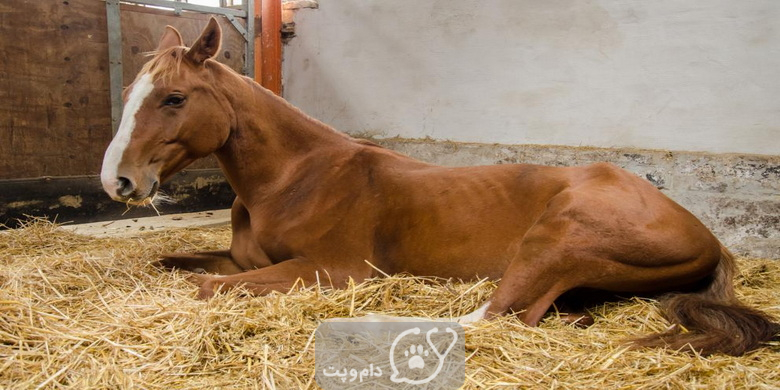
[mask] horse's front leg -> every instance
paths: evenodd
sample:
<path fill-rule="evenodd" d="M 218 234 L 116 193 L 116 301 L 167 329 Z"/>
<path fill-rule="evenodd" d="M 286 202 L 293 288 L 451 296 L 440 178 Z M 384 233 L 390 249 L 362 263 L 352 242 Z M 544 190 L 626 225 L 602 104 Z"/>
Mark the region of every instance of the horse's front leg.
<path fill-rule="evenodd" d="M 274 291 L 287 292 L 297 286 L 301 287 L 308 286 L 318 283 L 335 288 L 345 287 L 347 278 L 342 276 L 335 277 L 333 270 L 327 270 L 317 263 L 313 261 L 301 258 L 295 258 L 262 268 L 231 275 L 212 275 L 194 274 L 190 276 L 190 280 L 200 286 L 198 297 L 202 299 L 207 299 L 211 297 L 218 291 L 223 292 L 236 287 L 244 287 L 251 295 L 265 295 Z"/>
<path fill-rule="evenodd" d="M 183 254 L 166 254 L 161 257 L 157 264 L 169 269 L 180 269 L 200 274 L 205 273 L 211 273 L 225 275 L 229 275 L 239 273 L 244 271 L 233 259 L 229 250 L 202 252 Z"/>
<path fill-rule="evenodd" d="M 250 215 L 240 200 L 236 197 L 231 210 L 231 218 L 232 236 L 231 245 L 229 250 L 183 254 L 164 254 L 158 263 L 166 268 L 181 269 L 197 273 L 213 273 L 223 275 L 230 275 L 271 265 L 269 258 L 257 243 L 254 235 L 251 230 Z"/>

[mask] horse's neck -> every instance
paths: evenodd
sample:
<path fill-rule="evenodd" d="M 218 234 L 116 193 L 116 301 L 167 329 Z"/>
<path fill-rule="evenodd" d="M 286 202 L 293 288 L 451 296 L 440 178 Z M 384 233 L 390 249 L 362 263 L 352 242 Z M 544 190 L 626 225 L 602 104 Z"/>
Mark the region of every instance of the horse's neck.
<path fill-rule="evenodd" d="M 230 98 L 235 114 L 235 125 L 226 143 L 216 154 L 226 176 L 237 195 L 247 201 L 261 190 L 263 186 L 273 185 L 285 175 L 291 165 L 314 153 L 339 153 L 350 148 L 353 144 L 350 138 L 307 116 L 281 98 L 252 82 L 242 81 L 243 86 L 236 85 L 243 93 L 235 94 Z"/>

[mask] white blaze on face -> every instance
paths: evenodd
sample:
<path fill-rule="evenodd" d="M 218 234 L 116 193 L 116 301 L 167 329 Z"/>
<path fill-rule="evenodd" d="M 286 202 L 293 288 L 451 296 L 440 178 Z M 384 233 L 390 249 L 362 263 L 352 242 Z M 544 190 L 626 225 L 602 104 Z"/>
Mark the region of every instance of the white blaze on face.
<path fill-rule="evenodd" d="M 124 153 L 130 141 L 136 123 L 135 118 L 144 101 L 152 91 L 154 87 L 151 75 L 147 73 L 143 75 L 136 81 L 125 105 L 119 127 L 117 132 L 105 153 L 101 173 L 101 181 L 104 189 L 110 196 L 115 197 L 118 186 L 118 168 Z"/>

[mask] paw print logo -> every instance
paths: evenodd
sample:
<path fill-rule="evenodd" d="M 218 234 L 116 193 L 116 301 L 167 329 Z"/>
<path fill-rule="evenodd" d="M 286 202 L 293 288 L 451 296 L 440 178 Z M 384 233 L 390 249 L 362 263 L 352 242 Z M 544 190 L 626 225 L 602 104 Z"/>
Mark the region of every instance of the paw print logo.
<path fill-rule="evenodd" d="M 411 369 L 423 369 L 425 366 L 425 362 L 422 357 L 423 353 L 426 358 L 429 354 L 428 350 L 423 350 L 423 346 L 419 344 L 410 346 L 409 350 L 405 351 L 404 354 L 407 357 L 412 356 L 408 361 L 408 367 Z"/>
<path fill-rule="evenodd" d="M 428 331 L 425 337 L 430 349 L 425 349 L 421 344 L 412 344 L 408 349 L 404 351 L 404 358 L 407 358 L 407 367 L 411 370 L 420 370 L 425 368 L 426 364 L 423 356 L 429 356 L 429 350 L 436 356 L 438 361 L 435 369 L 428 377 L 421 379 L 410 379 L 400 373 L 395 361 L 395 349 L 404 337 L 411 335 L 419 335 L 421 330 L 418 326 L 407 330 L 399 334 L 392 343 L 389 355 L 391 368 L 393 372 L 390 378 L 394 383 L 408 383 L 414 385 L 427 383 L 434 379 L 439 373 L 443 367 L 446 357 L 455 345 L 458 339 L 458 334 L 452 329 L 448 327 L 444 330 L 452 335 L 452 341 L 443 353 L 439 351 L 431 339 L 431 334 L 439 332 L 438 328 L 433 328 Z"/>

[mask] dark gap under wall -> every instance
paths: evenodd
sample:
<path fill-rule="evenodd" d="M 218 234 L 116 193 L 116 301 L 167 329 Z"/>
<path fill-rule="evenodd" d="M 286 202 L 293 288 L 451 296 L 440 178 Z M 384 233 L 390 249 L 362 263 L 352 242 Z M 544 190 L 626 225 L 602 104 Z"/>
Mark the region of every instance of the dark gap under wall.
<path fill-rule="evenodd" d="M 32 217 L 43 218 L 61 223 L 81 223 L 151 216 L 156 215 L 156 211 L 150 207 L 128 207 L 121 203 L 113 201 L 103 192 L 98 175 L 31 179 L 0 180 L 0 220 L 1 228 L 14 228 Z M 219 169 L 203 169 L 201 170 L 188 170 L 178 174 L 170 181 L 161 187 L 161 191 L 175 200 L 173 204 L 163 204 L 156 206 L 161 214 L 170 214 L 215 209 L 229 208 L 236 197 Z"/>

